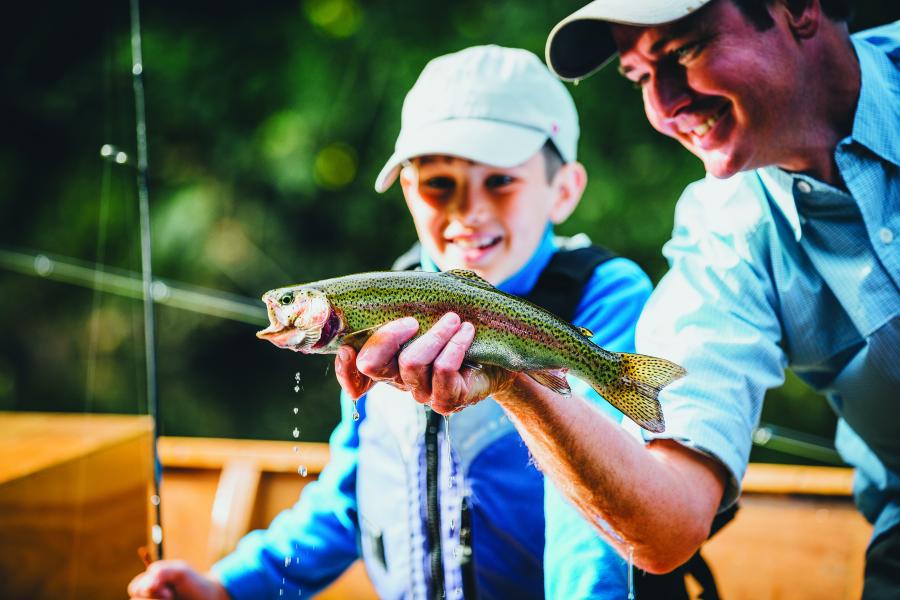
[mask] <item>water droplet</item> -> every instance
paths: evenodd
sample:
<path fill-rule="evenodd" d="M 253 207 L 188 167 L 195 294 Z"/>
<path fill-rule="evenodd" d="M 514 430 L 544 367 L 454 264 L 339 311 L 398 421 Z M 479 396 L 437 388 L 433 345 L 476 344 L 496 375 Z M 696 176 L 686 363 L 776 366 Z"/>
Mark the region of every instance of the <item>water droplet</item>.
<path fill-rule="evenodd" d="M 352 417 L 354 421 L 358 421 L 360 417 L 359 413 L 357 409 L 357 400 L 355 399 L 351 402 L 353 402 L 353 413 Z"/>
<path fill-rule="evenodd" d="M 282 590 L 281 588 L 279 591 L 279 596 L 283 596 L 284 592 L 283 588 Z"/>
<path fill-rule="evenodd" d="M 291 556 L 285 556 L 284 561 L 284 566 L 286 567 L 290 565 L 291 561 Z"/>
<path fill-rule="evenodd" d="M 450 530 L 451 532 L 455 531 L 455 529 L 456 523 L 454 518 L 451 518 L 449 522 Z"/>
<path fill-rule="evenodd" d="M 158 495 L 154 494 L 155 495 L 152 495 L 150 499 L 151 503 L 155 506 L 159 506 L 160 504 L 160 498 Z"/>
<path fill-rule="evenodd" d="M 293 412 L 295 415 L 298 414 L 299 410 L 299 407 L 294 407 L 293 410 Z"/>
<path fill-rule="evenodd" d="M 156 524 L 152 526 L 151 535 L 153 542 L 157 545 L 161 543 L 163 538 L 163 534 L 161 526 Z"/>
<path fill-rule="evenodd" d="M 295 453 L 299 453 L 299 446 L 294 446 L 293 448 L 293 452 Z"/>
<path fill-rule="evenodd" d="M 294 388 L 293 387 L 295 393 L 298 393 L 300 391 L 300 387 L 299 385 L 295 385 Z"/>
<path fill-rule="evenodd" d="M 299 475 L 303 477 L 306 477 L 308 473 L 307 467 L 305 465 L 301 465 L 300 467 L 299 465 L 298 471 Z"/>
<path fill-rule="evenodd" d="M 292 434 L 295 439 L 300 437 L 300 430 L 296 427 L 295 427 L 292 432 Z"/>
<path fill-rule="evenodd" d="M 294 377 L 297 382 L 299 383 L 300 379 L 300 372 L 296 372 Z"/>

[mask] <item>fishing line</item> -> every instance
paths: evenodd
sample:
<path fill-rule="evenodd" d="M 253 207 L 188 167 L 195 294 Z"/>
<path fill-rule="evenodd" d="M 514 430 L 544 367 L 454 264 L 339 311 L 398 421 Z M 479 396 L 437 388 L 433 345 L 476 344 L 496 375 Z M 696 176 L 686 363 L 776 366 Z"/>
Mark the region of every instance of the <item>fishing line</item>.
<path fill-rule="evenodd" d="M 135 104 L 136 142 L 137 159 L 136 170 L 138 198 L 139 202 L 141 262 L 146 372 L 148 412 L 152 418 L 153 430 L 153 456 L 154 468 L 152 504 L 155 510 L 155 523 L 152 529 L 153 542 L 156 548 L 156 558 L 162 558 L 163 554 L 160 502 L 159 498 L 161 471 L 157 449 L 157 441 L 159 433 L 159 414 L 156 353 L 154 303 L 152 293 L 152 255 L 149 204 L 148 177 L 147 133 L 143 79 L 143 63 L 141 47 L 141 33 L 139 11 L 139 0 L 131 0 L 130 7 L 132 66 L 132 76 Z"/>

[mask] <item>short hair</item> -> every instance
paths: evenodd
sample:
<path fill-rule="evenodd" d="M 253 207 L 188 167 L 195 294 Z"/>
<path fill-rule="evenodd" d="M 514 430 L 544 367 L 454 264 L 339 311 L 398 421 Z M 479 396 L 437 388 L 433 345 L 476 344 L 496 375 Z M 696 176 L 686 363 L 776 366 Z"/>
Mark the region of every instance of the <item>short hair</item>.
<path fill-rule="evenodd" d="M 760 31 L 773 27 L 774 23 L 768 9 L 776 0 L 731 0 L 749 21 Z M 847 22 L 852 14 L 851 0 L 820 0 L 823 12 L 830 20 Z M 788 6 L 793 9 L 802 7 L 809 0 L 785 0 Z"/>
<path fill-rule="evenodd" d="M 544 159 L 546 176 L 548 184 L 553 182 L 553 180 L 565 162 L 552 140 L 548 138 L 541 150 Z"/>

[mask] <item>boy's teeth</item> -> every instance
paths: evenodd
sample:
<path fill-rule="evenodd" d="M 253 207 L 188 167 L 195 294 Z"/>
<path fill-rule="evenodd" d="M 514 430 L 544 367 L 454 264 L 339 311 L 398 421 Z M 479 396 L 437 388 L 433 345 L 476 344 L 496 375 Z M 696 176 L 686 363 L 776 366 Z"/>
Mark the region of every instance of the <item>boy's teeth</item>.
<path fill-rule="evenodd" d="M 719 118 L 717 114 L 716 116 L 709 117 L 702 123 L 693 129 L 692 132 L 695 136 L 701 137 L 707 133 L 715 124 Z"/>

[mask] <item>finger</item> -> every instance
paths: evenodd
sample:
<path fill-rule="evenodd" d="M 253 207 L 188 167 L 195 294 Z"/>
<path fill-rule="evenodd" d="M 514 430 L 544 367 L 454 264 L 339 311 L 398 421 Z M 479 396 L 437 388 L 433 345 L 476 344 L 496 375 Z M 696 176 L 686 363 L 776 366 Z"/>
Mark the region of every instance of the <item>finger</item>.
<path fill-rule="evenodd" d="M 465 400 L 468 396 L 467 382 L 462 376 L 461 370 L 467 352 L 475 336 L 475 330 L 471 323 L 462 323 L 459 329 L 448 342 L 434 362 L 432 378 L 432 408 L 443 415 L 458 411 L 465 406 Z"/>
<path fill-rule="evenodd" d="M 416 399 L 421 402 L 431 394 L 432 364 L 457 333 L 460 327 L 460 319 L 455 313 L 447 313 L 424 334 L 413 342 L 401 352 L 398 358 L 399 371 L 402 381 L 411 388 Z"/>
<path fill-rule="evenodd" d="M 336 377 L 341 387 L 348 396 L 353 399 L 357 399 L 370 389 L 374 383 L 372 379 L 359 372 L 356 363 L 357 353 L 351 346 L 342 346 L 338 351 L 335 358 L 335 371 Z"/>
<path fill-rule="evenodd" d="M 401 347 L 415 335 L 419 328 L 418 322 L 413 318 L 407 317 L 390 322 L 376 330 L 367 342 L 362 347 L 356 359 L 356 366 L 360 373 L 377 381 L 399 379 L 399 370 L 397 364 L 397 356 Z"/>

